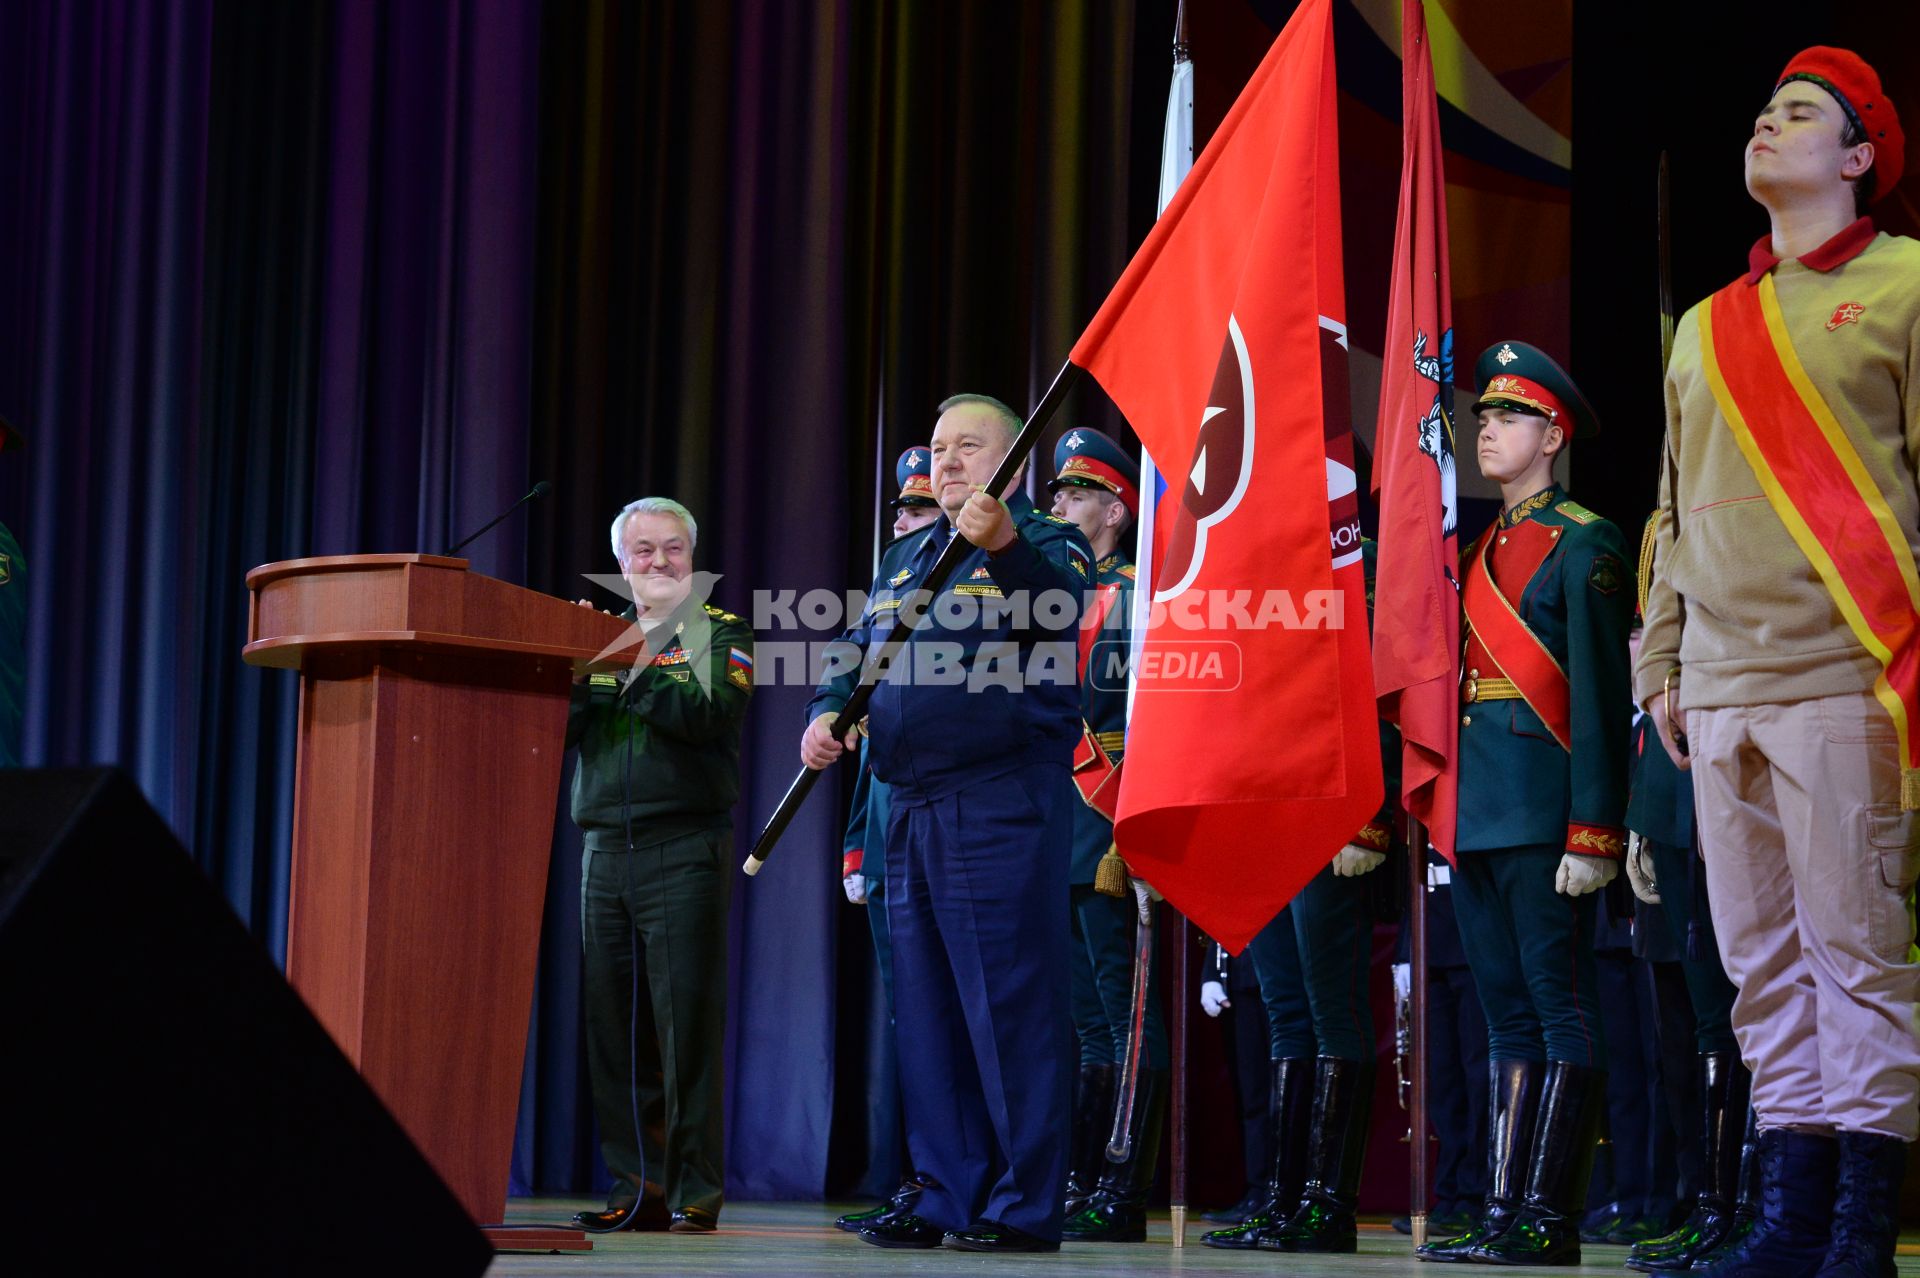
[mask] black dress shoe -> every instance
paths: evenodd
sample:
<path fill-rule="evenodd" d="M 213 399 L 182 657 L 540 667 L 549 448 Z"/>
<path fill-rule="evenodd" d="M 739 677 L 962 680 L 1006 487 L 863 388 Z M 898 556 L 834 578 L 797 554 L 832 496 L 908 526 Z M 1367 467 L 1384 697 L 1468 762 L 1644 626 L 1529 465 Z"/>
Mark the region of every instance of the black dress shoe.
<path fill-rule="evenodd" d="M 1043 1239 L 1016 1228 L 991 1221 L 983 1221 L 973 1229 L 948 1233 L 945 1237 L 945 1245 L 958 1250 L 995 1253 L 1029 1253 L 1058 1251 L 1061 1243 Z"/>
<path fill-rule="evenodd" d="M 939 1247 L 944 1233 L 940 1227 L 916 1215 L 907 1214 L 881 1224 L 861 1229 L 858 1235 L 862 1241 L 883 1248 L 929 1249 Z"/>
<path fill-rule="evenodd" d="M 698 1234 L 715 1232 L 717 1228 L 717 1219 L 716 1215 L 703 1209 L 690 1207 L 673 1212 L 669 1232 L 685 1234 L 690 1233 Z"/>
<path fill-rule="evenodd" d="M 838 1217 L 835 1222 L 836 1227 L 847 1232 L 856 1233 L 865 1228 L 884 1224 L 912 1212 L 917 1204 L 924 1187 L 919 1178 L 909 1176 L 888 1200 L 871 1209 Z"/>
<path fill-rule="evenodd" d="M 572 1221 L 573 1226 L 595 1232 L 611 1232 L 619 1230 L 654 1232 L 667 1230 L 670 1222 L 664 1199 L 643 1199 L 639 1210 L 628 1220 L 628 1207 L 612 1208 L 597 1212 L 582 1212 L 574 1214 Z"/>

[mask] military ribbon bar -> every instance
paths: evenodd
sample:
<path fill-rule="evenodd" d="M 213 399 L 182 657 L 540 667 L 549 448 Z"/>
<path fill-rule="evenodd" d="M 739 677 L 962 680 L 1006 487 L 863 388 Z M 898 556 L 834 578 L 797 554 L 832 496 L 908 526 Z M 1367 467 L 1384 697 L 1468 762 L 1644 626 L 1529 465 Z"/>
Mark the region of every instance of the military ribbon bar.
<path fill-rule="evenodd" d="M 1715 400 L 1774 511 L 1814 567 L 1855 636 L 1882 666 L 1873 691 L 1896 727 L 1901 765 L 1901 807 L 1920 809 L 1920 767 L 1912 726 L 1920 696 L 1920 579 L 1910 545 L 1850 438 L 1807 374 L 1792 344 L 1769 272 L 1755 288 L 1743 278 L 1710 297 L 1700 310 L 1703 367 Z"/>

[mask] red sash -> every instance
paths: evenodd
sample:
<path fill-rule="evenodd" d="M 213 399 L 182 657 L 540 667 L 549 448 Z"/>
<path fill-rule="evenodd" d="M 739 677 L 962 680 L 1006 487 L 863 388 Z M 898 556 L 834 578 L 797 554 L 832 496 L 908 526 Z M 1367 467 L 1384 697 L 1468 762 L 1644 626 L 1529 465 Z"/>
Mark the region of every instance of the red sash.
<path fill-rule="evenodd" d="M 1117 810 L 1119 766 L 1100 744 L 1092 729 L 1083 722 L 1083 734 L 1072 760 L 1072 777 L 1086 803 L 1110 821 Z M 1096 588 L 1087 617 L 1083 619 L 1079 640 L 1078 672 L 1081 682 L 1085 681 L 1094 646 L 1121 591 L 1119 583 L 1110 583 Z"/>
<path fill-rule="evenodd" d="M 1901 798 L 1904 809 L 1920 808 L 1920 744 L 1911 728 L 1920 707 L 1920 578 L 1909 542 L 1837 416 L 1813 384 L 1792 345 L 1770 273 L 1755 287 L 1739 279 L 1708 299 L 1699 310 L 1703 368 L 1715 400 L 1774 511 L 1817 572 L 1854 635 L 1882 666 L 1873 691 L 1895 724 L 1902 772 Z"/>
<path fill-rule="evenodd" d="M 1493 580 L 1489 559 L 1495 536 L 1504 531 L 1510 535 L 1529 528 L 1549 533 L 1541 524 L 1525 523 L 1503 531 L 1498 522 L 1484 533 L 1471 550 L 1462 593 L 1462 606 L 1469 629 L 1563 748 L 1571 751 L 1570 687 L 1565 670 L 1537 638 Z M 1528 533 L 1513 564 L 1517 581 L 1529 581 L 1557 542 L 1552 536 Z"/>

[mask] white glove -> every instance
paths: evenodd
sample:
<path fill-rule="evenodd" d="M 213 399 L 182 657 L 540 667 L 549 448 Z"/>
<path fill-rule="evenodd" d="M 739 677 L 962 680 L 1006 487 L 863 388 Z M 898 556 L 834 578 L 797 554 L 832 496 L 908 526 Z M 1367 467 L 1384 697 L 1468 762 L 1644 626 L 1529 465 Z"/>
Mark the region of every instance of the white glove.
<path fill-rule="evenodd" d="M 843 878 L 843 885 L 846 897 L 852 903 L 858 905 L 866 905 L 868 901 L 868 889 L 867 880 L 863 873 L 856 871 Z"/>
<path fill-rule="evenodd" d="M 1200 996 L 1203 1010 L 1208 1016 L 1217 1018 L 1223 1010 L 1232 1006 L 1225 989 L 1219 982 L 1210 980 L 1203 983 Z"/>
<path fill-rule="evenodd" d="M 1574 853 L 1565 853 L 1559 865 L 1554 889 L 1561 894 L 1577 897 L 1604 887 L 1616 877 L 1619 868 L 1617 860 Z"/>
<path fill-rule="evenodd" d="M 1333 873 L 1338 877 L 1356 877 L 1375 870 L 1385 861 L 1386 854 L 1354 844 L 1348 844 L 1335 854 L 1332 864 Z"/>
<path fill-rule="evenodd" d="M 1655 878 L 1650 857 L 1646 856 L 1645 843 L 1637 833 L 1630 833 L 1626 858 L 1626 870 L 1633 893 L 1638 900 L 1649 905 L 1661 904 L 1661 898 Z"/>

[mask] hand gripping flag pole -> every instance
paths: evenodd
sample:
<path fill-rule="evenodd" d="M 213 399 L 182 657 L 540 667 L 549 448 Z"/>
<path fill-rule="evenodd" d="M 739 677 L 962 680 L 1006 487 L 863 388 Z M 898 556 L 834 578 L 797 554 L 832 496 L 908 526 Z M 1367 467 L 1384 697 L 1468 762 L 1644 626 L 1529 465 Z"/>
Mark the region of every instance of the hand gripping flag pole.
<path fill-rule="evenodd" d="M 828 728 L 837 741 L 864 717 L 875 687 L 961 559 L 972 551 L 973 546 L 957 534 L 950 540 L 911 597 L 899 610 L 892 630 L 884 642 L 865 659 L 860 684 Z M 1043 431 L 1083 371 L 1070 362 L 1062 367 L 1032 412 L 990 480 L 986 491 L 1000 494 L 1035 447 Z M 758 836 L 743 868 L 748 876 L 757 875 L 819 777 L 820 771 L 803 766 Z"/>

